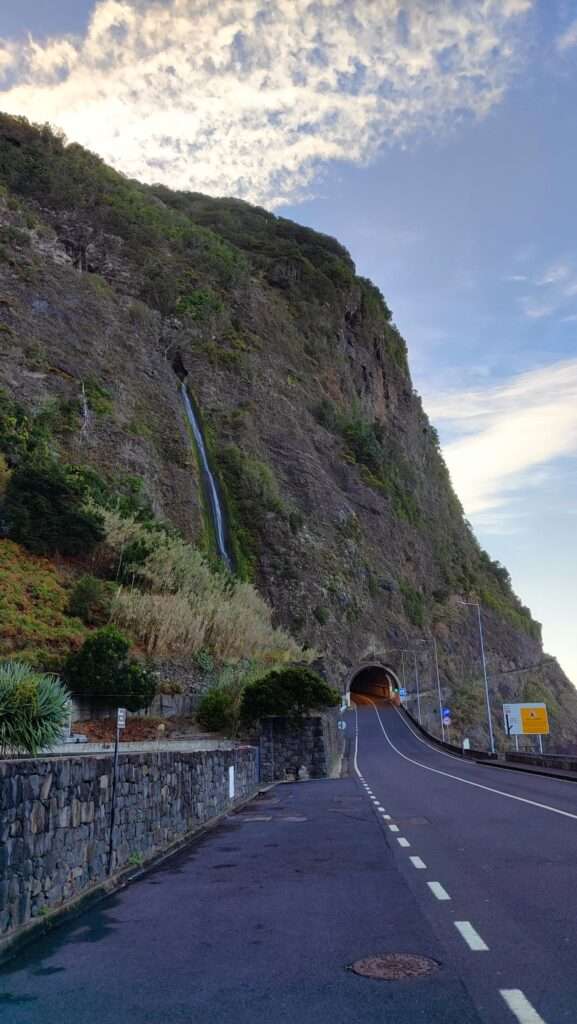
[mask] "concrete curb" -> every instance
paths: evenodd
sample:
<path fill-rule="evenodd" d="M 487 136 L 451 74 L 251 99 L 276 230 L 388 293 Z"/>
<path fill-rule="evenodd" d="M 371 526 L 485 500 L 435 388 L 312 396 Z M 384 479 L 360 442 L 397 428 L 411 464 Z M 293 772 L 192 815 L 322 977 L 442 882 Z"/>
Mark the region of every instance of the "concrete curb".
<path fill-rule="evenodd" d="M 190 845 L 215 828 L 230 814 L 252 802 L 259 794 L 267 792 L 279 783 L 259 785 L 252 795 L 231 805 L 227 810 L 205 822 L 165 849 L 154 854 L 142 865 L 126 867 L 41 917 L 29 923 L 11 935 L 0 941 L 0 966 L 15 958 L 21 950 L 44 935 L 83 913 L 116 892 L 137 881 L 152 869 Z"/>

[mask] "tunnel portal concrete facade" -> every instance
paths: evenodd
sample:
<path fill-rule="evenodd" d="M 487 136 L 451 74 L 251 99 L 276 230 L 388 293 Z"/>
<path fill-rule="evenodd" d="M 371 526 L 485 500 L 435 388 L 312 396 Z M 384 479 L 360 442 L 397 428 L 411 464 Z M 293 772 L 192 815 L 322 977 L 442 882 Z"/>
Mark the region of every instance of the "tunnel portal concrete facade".
<path fill-rule="evenodd" d="M 356 693 L 390 701 L 397 704 L 399 703 L 398 691 L 400 687 L 400 682 L 394 670 L 383 661 L 371 660 L 357 666 L 350 675 L 347 684 L 347 694 L 351 695 Z"/>

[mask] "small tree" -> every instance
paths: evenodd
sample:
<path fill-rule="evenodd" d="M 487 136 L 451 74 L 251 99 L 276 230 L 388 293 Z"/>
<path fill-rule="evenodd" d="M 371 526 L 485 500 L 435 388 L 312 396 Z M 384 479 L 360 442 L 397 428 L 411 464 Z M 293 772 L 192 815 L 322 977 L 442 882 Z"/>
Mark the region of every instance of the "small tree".
<path fill-rule="evenodd" d="M 90 575 L 84 575 L 77 581 L 70 595 L 67 611 L 70 615 L 80 618 L 87 626 L 101 626 L 109 619 L 114 591 L 114 585 Z"/>
<path fill-rule="evenodd" d="M 242 719 L 248 723 L 253 723 L 264 717 L 272 715 L 283 715 L 295 717 L 317 710 L 337 705 L 340 700 L 338 692 L 327 684 L 317 673 L 306 667 L 294 666 L 269 673 L 263 678 L 248 686 L 244 693 L 242 705 Z"/>
<path fill-rule="evenodd" d="M 0 666 L 0 756 L 23 753 L 35 756 L 42 750 L 53 746 L 59 739 L 68 720 L 71 700 L 66 689 L 56 677 L 36 672 L 28 665 L 17 662 L 6 662 Z"/>
<path fill-rule="evenodd" d="M 129 655 L 129 642 L 115 626 L 107 626 L 88 637 L 81 649 L 68 657 L 62 674 L 73 693 L 88 695 L 112 706 L 122 706 L 133 712 L 150 706 L 156 692 L 156 682 L 153 675 L 142 665 Z"/>

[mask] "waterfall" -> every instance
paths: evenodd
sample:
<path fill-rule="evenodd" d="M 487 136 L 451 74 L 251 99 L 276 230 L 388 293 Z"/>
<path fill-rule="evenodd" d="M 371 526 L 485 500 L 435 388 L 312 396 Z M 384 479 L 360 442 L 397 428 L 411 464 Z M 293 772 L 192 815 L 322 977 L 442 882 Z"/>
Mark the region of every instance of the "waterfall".
<path fill-rule="evenodd" d="M 204 483 L 209 500 L 212 519 L 218 551 L 221 558 L 229 570 L 233 572 L 233 560 L 228 548 L 226 534 L 223 511 L 216 481 L 210 466 L 203 434 L 200 424 L 191 401 L 185 381 L 181 383 L 181 393 L 187 417 L 191 427 L 200 459 Z"/>

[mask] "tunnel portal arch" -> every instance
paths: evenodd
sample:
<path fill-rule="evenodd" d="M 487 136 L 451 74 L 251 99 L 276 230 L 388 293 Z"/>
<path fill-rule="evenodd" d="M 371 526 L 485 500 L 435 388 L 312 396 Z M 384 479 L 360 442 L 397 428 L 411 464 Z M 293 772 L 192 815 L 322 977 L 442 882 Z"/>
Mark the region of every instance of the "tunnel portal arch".
<path fill-rule="evenodd" d="M 397 675 L 393 669 L 383 661 L 371 660 L 357 666 L 350 676 L 347 683 L 347 694 L 352 697 L 356 693 L 375 697 L 397 703 L 399 702 L 398 692 L 401 684 Z"/>

